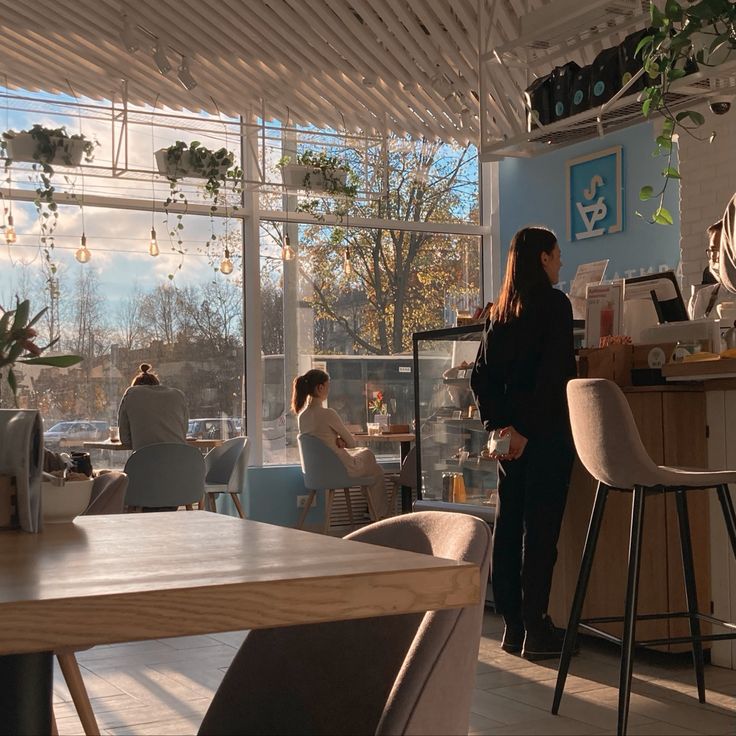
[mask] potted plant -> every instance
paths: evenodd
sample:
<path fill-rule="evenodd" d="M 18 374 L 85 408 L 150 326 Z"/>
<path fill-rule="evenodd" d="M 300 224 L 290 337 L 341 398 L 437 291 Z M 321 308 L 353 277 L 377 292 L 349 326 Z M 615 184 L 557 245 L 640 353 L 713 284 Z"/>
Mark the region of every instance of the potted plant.
<path fill-rule="evenodd" d="M 18 132 L 11 130 L 4 131 L 0 139 L 0 148 L 6 156 L 5 165 L 7 170 L 14 161 L 32 162 L 35 174 L 36 194 L 34 202 L 41 226 L 41 239 L 46 259 L 50 261 L 50 249 L 54 247 L 53 233 L 58 222 L 58 206 L 54 199 L 55 188 L 52 183 L 55 171 L 53 166 L 80 166 L 83 156 L 86 163 L 92 162 L 97 141 L 87 139 L 83 134 L 68 135 L 65 127 L 51 129 L 35 123 L 31 129 Z"/>
<path fill-rule="evenodd" d="M 3 379 L 7 380 L 15 399 L 17 391 L 17 380 L 13 369 L 16 363 L 63 367 L 75 365 L 83 360 L 82 356 L 70 355 L 43 356 L 42 353 L 52 347 L 58 342 L 58 338 L 44 346 L 37 345 L 33 339 L 38 336 L 34 326 L 49 308 L 45 308 L 31 318 L 29 300 L 20 301 L 16 298 L 15 309 L 8 310 L 0 309 L 0 389 Z"/>
<path fill-rule="evenodd" d="M 181 180 L 185 178 L 194 178 L 205 179 L 204 190 L 205 196 L 212 199 L 210 210 L 211 215 L 217 210 L 221 189 L 231 181 L 235 192 L 242 179 L 242 169 L 234 164 L 234 154 L 223 147 L 214 152 L 195 140 L 187 144 L 181 141 L 155 152 L 155 158 L 159 172 L 169 180 L 170 186 L 169 195 L 164 203 L 165 223 L 174 250 L 183 256 L 184 251 L 182 238 L 183 224 L 183 217 L 188 207 L 188 200 L 180 185 Z M 183 211 L 176 213 L 176 225 L 169 221 L 170 208 L 173 203 L 179 204 Z M 169 274 L 169 280 L 173 279 L 173 274 Z M 215 239 L 214 232 L 211 237 Z"/>
<path fill-rule="evenodd" d="M 92 162 L 97 142 L 89 140 L 82 134 L 69 135 L 64 126 L 54 129 L 48 128 L 36 123 L 30 130 L 16 131 L 8 130 L 3 133 L 0 144 L 7 157 L 6 166 L 13 161 L 21 161 L 42 164 L 46 173 L 53 175 L 53 166 L 68 166 L 75 167 L 80 165 L 84 156 L 86 163 Z"/>
<path fill-rule="evenodd" d="M 355 177 L 350 166 L 345 160 L 324 151 L 317 153 L 311 150 L 306 150 L 296 155 L 296 160 L 292 162 L 291 157 L 287 156 L 282 157 L 276 166 L 281 169 L 284 186 L 288 187 L 345 196 L 354 198 L 357 192 Z"/>
<path fill-rule="evenodd" d="M 641 53 L 646 85 L 642 93 L 642 112 L 646 118 L 656 111 L 665 117 L 662 129 L 656 140 L 658 153 L 668 156 L 667 164 L 662 172 L 664 183 L 657 192 L 649 185 L 642 187 L 639 198 L 645 201 L 654 198 L 659 198 L 658 206 L 651 218 L 657 224 L 672 224 L 672 216 L 663 206 L 664 193 L 670 180 L 680 178 L 679 170 L 672 166 L 673 136 L 678 132 L 699 137 L 693 132 L 705 123 L 705 118 L 700 112 L 693 110 L 681 110 L 675 113 L 668 106 L 668 97 L 672 84 L 684 77 L 696 66 L 707 69 L 724 63 L 736 49 L 736 5 L 728 0 L 699 0 L 688 3 L 668 0 L 662 10 L 651 2 L 651 30 L 639 43 L 635 53 Z M 713 140 L 715 133 L 708 139 Z"/>

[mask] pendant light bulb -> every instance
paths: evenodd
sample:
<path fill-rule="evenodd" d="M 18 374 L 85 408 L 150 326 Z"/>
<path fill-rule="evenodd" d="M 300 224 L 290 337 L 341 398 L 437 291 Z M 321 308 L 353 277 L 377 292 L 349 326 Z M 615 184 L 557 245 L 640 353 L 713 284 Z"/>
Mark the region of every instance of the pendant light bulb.
<path fill-rule="evenodd" d="M 17 240 L 16 230 L 15 232 L 13 217 L 12 214 L 8 216 L 8 222 L 5 231 L 5 235 L 6 243 L 9 245 L 15 244 Z"/>
<path fill-rule="evenodd" d="M 287 233 L 285 236 L 284 243 L 282 249 L 282 259 L 285 261 L 289 261 L 294 260 L 296 255 L 293 248 L 291 247 L 289 235 Z"/>
<path fill-rule="evenodd" d="M 350 257 L 350 252 L 348 247 L 346 247 L 344 257 L 344 275 L 348 278 L 352 277 L 353 269 Z"/>
<path fill-rule="evenodd" d="M 88 262 L 91 258 L 91 253 L 88 249 L 86 243 L 86 235 L 82 234 L 81 238 L 80 247 L 75 253 L 75 257 L 77 261 L 83 264 Z"/>
<path fill-rule="evenodd" d="M 156 231 L 152 227 L 151 231 L 151 235 L 148 252 L 150 256 L 154 257 L 158 256 L 160 252 L 159 247 L 157 242 Z"/>
<path fill-rule="evenodd" d="M 230 258 L 230 254 L 228 249 L 226 247 L 224 254 L 224 258 L 221 262 L 219 268 L 220 272 L 226 275 L 232 274 L 234 268 L 233 264 Z"/>

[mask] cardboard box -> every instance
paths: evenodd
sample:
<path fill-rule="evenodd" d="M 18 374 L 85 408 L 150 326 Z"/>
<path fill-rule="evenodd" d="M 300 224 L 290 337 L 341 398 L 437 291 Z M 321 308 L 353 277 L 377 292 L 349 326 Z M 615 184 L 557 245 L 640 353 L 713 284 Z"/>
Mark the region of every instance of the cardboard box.
<path fill-rule="evenodd" d="M 622 387 L 631 385 L 631 374 L 634 345 L 612 345 L 604 348 L 590 349 L 583 349 L 579 351 L 578 370 L 578 376 L 582 378 L 604 378 L 613 381 Z"/>

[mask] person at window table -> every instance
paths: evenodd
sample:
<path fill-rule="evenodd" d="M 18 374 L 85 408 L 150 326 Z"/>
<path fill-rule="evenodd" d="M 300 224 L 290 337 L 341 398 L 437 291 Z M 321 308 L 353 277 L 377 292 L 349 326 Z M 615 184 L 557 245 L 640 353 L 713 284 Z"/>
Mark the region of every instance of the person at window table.
<path fill-rule="evenodd" d="M 553 287 L 559 280 L 561 261 L 556 235 L 544 227 L 526 227 L 516 233 L 511 242 L 502 289 L 492 308 L 471 376 L 471 385 L 486 431 L 497 430 L 511 441 L 504 455 L 493 454 L 499 460 L 498 503 L 493 536 L 492 585 L 496 608 L 504 616 L 505 628 L 502 648 L 531 660 L 559 656 L 565 633 L 554 626 L 547 612 L 554 565 L 574 454 L 566 396 L 566 384 L 576 373 L 573 340 L 573 314 L 568 296 Z"/>
<path fill-rule="evenodd" d="M 357 447 L 354 437 L 334 410 L 323 406 L 329 394 L 329 376 L 324 370 L 312 369 L 293 380 L 291 408 L 297 416 L 298 428 L 299 432 L 317 437 L 336 453 L 351 477 L 372 477 L 374 482 L 368 487 L 375 512 L 378 518 L 385 516 L 387 511 L 384 484 L 384 474 L 371 450 L 363 447 Z"/>
<path fill-rule="evenodd" d="M 188 410 L 185 396 L 179 389 L 161 385 L 158 376 L 152 372 L 149 364 L 143 363 L 123 396 L 118 409 L 118 422 L 121 444 L 136 450 L 148 445 L 162 443 L 185 443 L 188 426 Z"/>

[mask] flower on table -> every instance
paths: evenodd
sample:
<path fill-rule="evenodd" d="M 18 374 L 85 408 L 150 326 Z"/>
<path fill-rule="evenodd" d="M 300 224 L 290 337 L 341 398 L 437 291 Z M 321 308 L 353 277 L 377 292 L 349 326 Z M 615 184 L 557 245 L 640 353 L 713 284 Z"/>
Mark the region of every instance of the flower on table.
<path fill-rule="evenodd" d="M 5 377 L 15 397 L 17 393 L 17 380 L 13 368 L 16 363 L 63 367 L 68 367 L 78 363 L 84 358 L 76 355 L 60 355 L 43 357 L 42 353 L 50 348 L 58 342 L 58 338 L 51 341 L 48 345 L 40 346 L 34 340 L 39 335 L 33 326 L 47 312 L 46 308 L 30 318 L 30 301 L 16 299 L 16 308 L 11 310 L 6 310 L 0 307 L 0 387 Z"/>
<path fill-rule="evenodd" d="M 368 404 L 369 409 L 375 413 L 384 415 L 388 413 L 388 407 L 384 400 L 384 395 L 382 391 L 378 390 L 378 391 L 373 392 L 373 399 Z"/>

